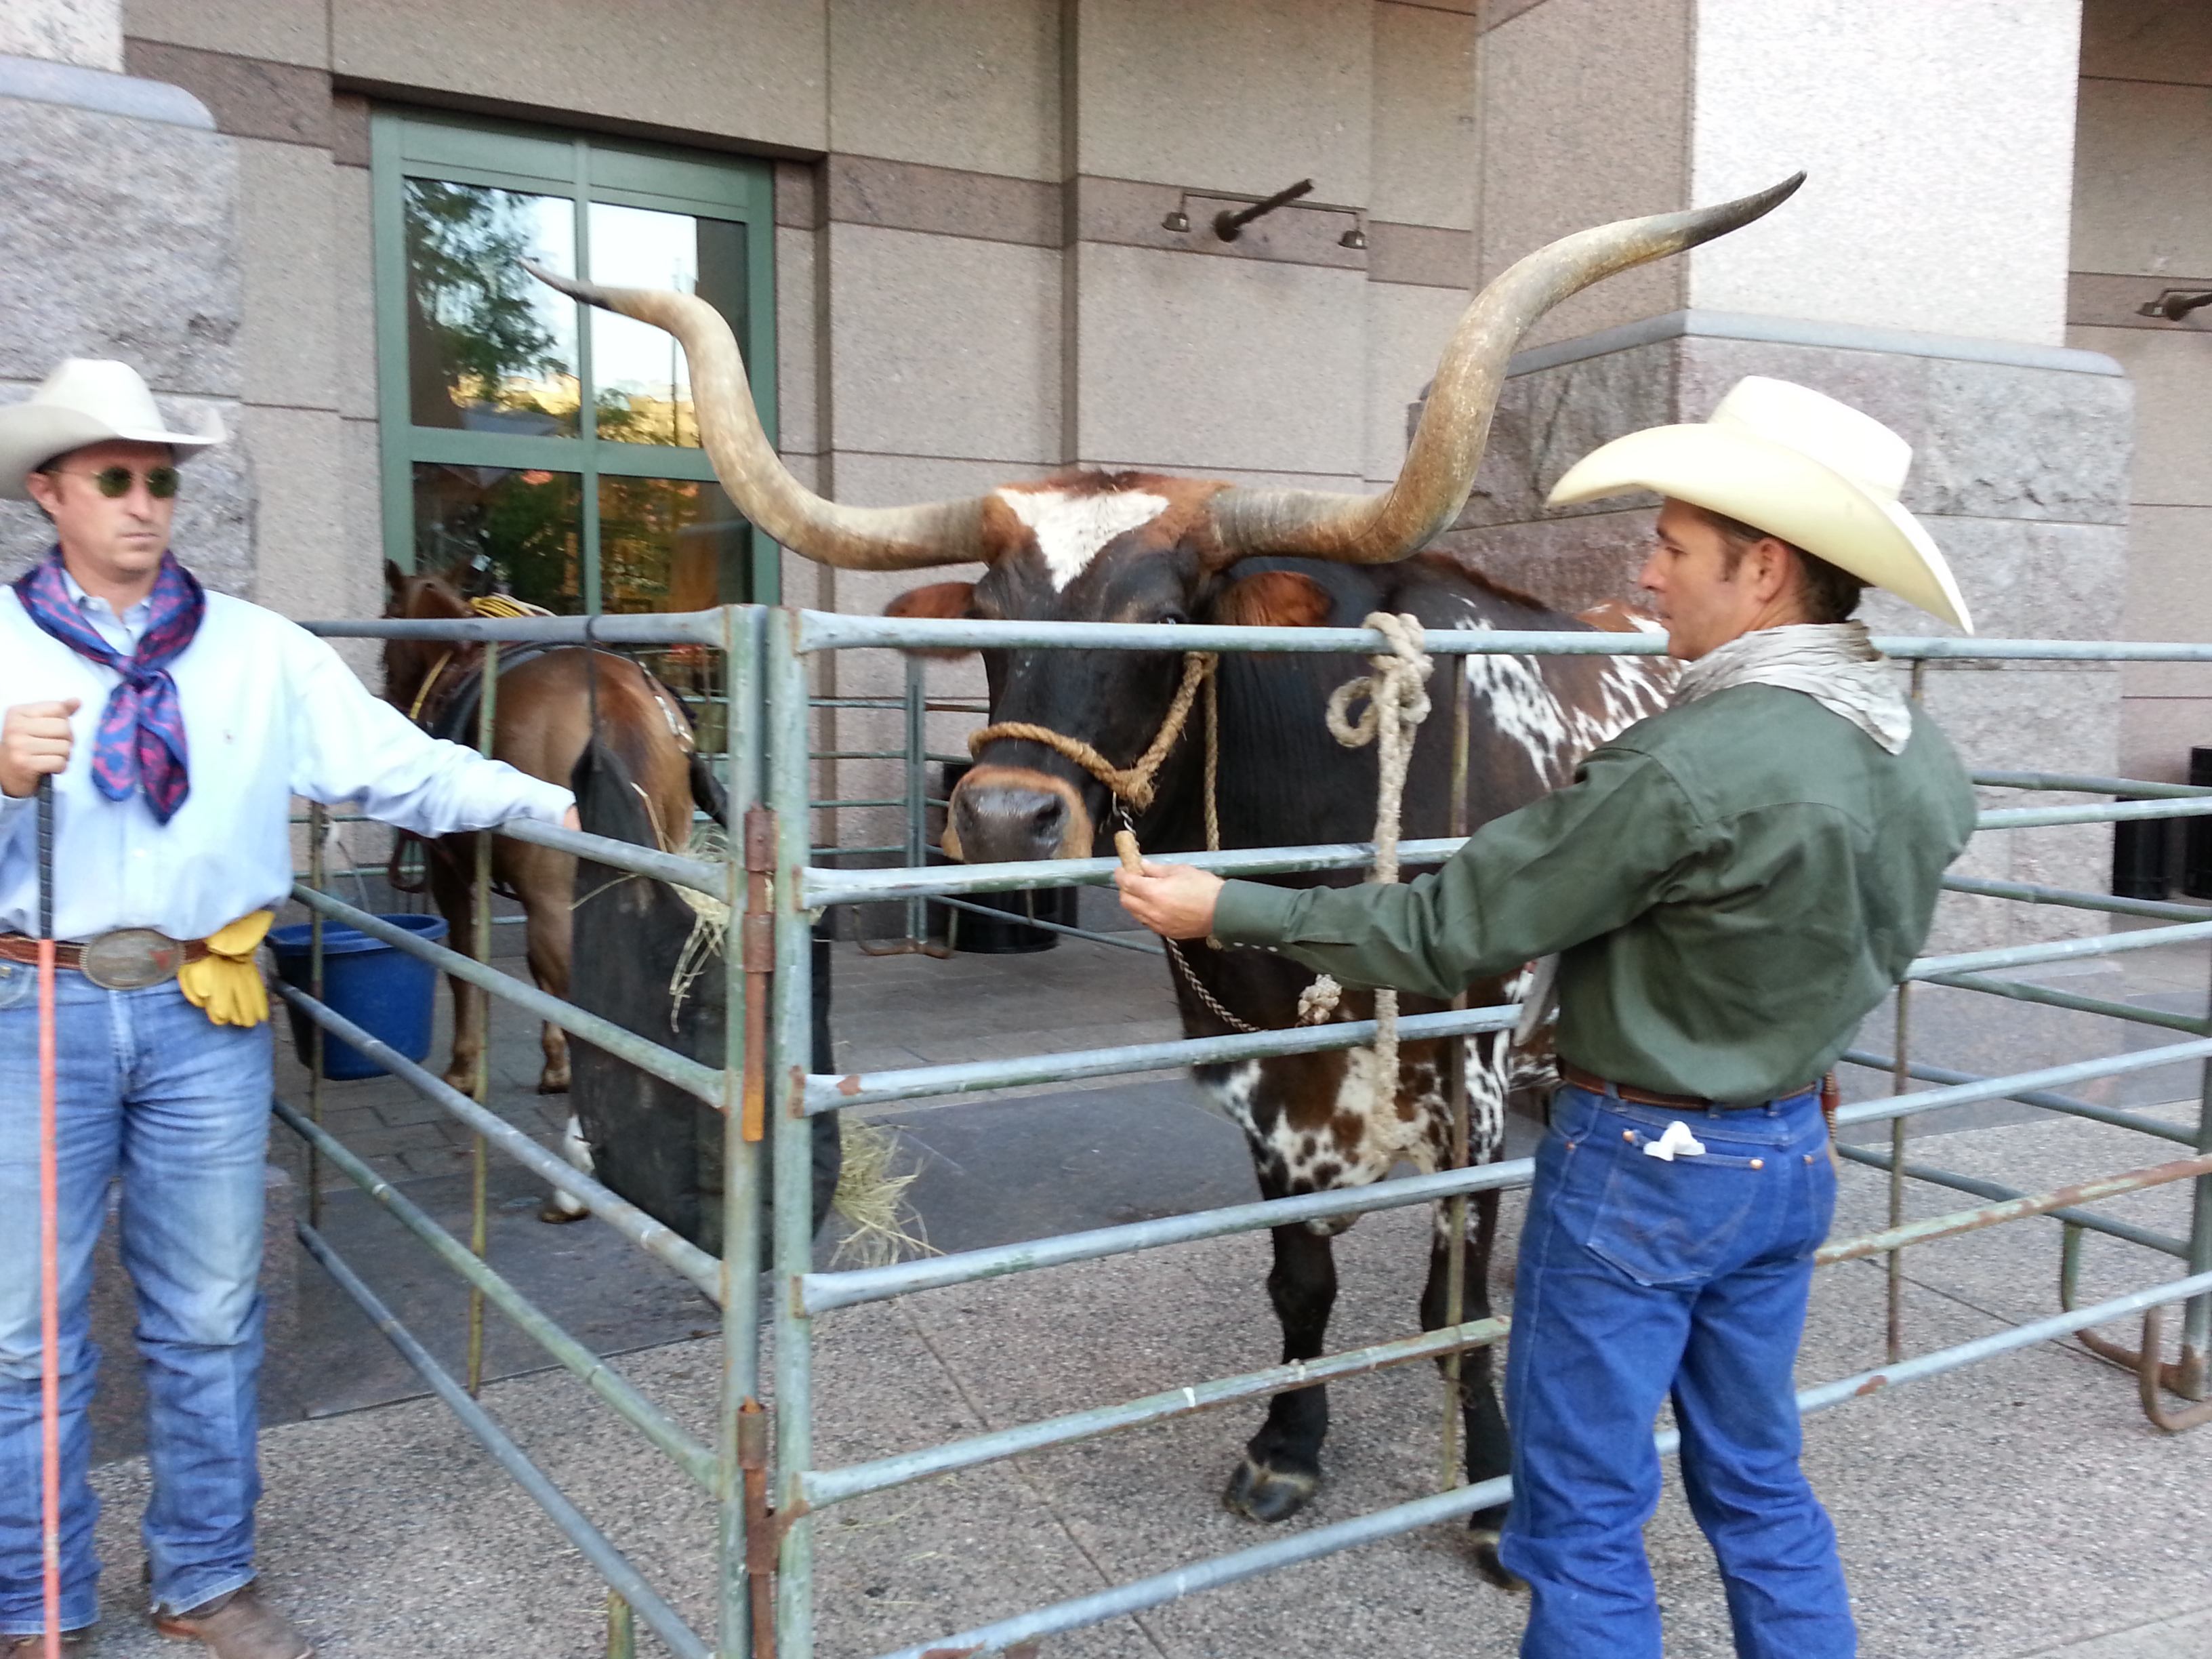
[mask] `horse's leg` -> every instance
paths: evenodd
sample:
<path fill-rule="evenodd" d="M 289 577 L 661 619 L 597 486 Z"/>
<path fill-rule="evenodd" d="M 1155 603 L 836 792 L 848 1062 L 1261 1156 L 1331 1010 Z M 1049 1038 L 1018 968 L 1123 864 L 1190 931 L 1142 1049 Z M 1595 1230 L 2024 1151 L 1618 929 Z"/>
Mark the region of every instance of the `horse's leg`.
<path fill-rule="evenodd" d="M 534 982 L 544 992 L 566 1000 L 569 982 L 575 865 L 571 855 L 525 843 L 505 841 L 497 843 L 495 874 L 518 897 L 525 910 L 526 955 Z M 565 1093 L 570 1086 L 570 1071 L 566 1036 L 559 1027 L 547 1022 L 541 1025 L 541 1045 L 544 1058 L 538 1089 L 540 1094 Z"/>
<path fill-rule="evenodd" d="M 1510 1473 L 1510 1438 L 1495 1385 L 1494 1346 L 1486 1346 L 1462 1352 L 1458 1386 L 1465 1467 L 1468 1481 L 1473 1485 Z M 1488 1273 L 1495 1239 L 1499 1194 L 1492 1189 L 1471 1195 L 1474 1236 L 1464 1267 L 1462 1320 L 1468 1322 L 1489 1318 L 1492 1313 Z M 1421 1328 L 1433 1331 L 1446 1324 L 1448 1277 L 1454 1243 L 1465 1247 L 1469 1241 L 1450 1239 L 1446 1206 L 1440 1205 L 1420 1310 Z M 1518 1583 L 1498 1561 L 1497 1550 L 1507 1506 L 1499 1504 L 1475 1512 L 1468 1522 L 1477 1568 L 1491 1581 L 1505 1588 Z"/>
<path fill-rule="evenodd" d="M 1320 1480 L 1320 1455 L 1329 1419 L 1326 1389 L 1319 1384 L 1273 1395 L 1262 1429 L 1248 1443 L 1246 1457 L 1232 1475 L 1223 1498 L 1229 1508 L 1255 1520 L 1272 1522 L 1285 1519 L 1304 1506 L 1316 1489 Z M 1310 1231 L 1303 1223 L 1271 1229 L 1275 1259 L 1267 1287 L 1283 1333 L 1282 1358 L 1285 1363 L 1321 1357 L 1337 1286 L 1332 1237 Z M 1262 1194 L 1270 1199 L 1284 1195 L 1262 1175 Z"/>
<path fill-rule="evenodd" d="M 431 841 L 424 842 L 425 862 L 432 898 L 448 927 L 447 945 L 465 953 L 471 923 L 472 878 L 456 859 L 441 855 L 442 842 Z M 449 975 L 453 1007 L 453 1043 L 449 1065 L 442 1078 L 448 1085 L 465 1092 L 474 1086 L 477 1063 L 484 1042 L 480 994 L 463 979 Z"/>

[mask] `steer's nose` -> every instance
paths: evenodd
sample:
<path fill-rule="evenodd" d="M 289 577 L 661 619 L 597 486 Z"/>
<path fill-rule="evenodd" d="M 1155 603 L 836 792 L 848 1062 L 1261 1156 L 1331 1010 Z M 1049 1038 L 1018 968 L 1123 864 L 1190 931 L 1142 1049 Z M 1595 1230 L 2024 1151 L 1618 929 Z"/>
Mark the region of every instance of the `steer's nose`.
<path fill-rule="evenodd" d="M 961 783 L 951 801 L 951 817 L 963 860 L 969 863 L 1018 861 L 1053 859 L 1060 856 L 1070 819 L 1066 799 L 1049 790 L 970 779 Z"/>

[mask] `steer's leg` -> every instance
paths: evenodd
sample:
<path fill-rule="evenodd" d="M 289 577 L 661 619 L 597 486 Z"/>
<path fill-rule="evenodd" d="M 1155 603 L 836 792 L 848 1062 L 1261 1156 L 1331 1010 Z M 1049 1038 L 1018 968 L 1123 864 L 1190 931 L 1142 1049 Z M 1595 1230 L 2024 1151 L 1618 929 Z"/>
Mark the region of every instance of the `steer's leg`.
<path fill-rule="evenodd" d="M 1248 1443 L 1246 1457 L 1232 1476 L 1224 1496 L 1228 1507 L 1256 1520 L 1271 1522 L 1285 1519 L 1304 1506 L 1319 1485 L 1321 1449 L 1328 1428 L 1328 1409 L 1325 1387 L 1317 1385 L 1274 1395 L 1262 1428 Z M 1272 1229 L 1274 1256 L 1267 1289 L 1283 1332 L 1282 1359 L 1285 1362 L 1321 1357 L 1336 1289 L 1332 1239 L 1300 1224 Z M 1263 1195 L 1272 1199 L 1284 1195 L 1262 1179 Z"/>
<path fill-rule="evenodd" d="M 1458 1386 L 1467 1480 L 1472 1485 L 1507 1474 L 1510 1467 L 1510 1442 L 1494 1381 L 1494 1347 L 1484 1346 L 1462 1352 Z M 1499 1194 L 1492 1189 L 1471 1196 L 1474 1239 L 1458 1241 L 1467 1250 L 1462 1317 L 1469 1322 L 1492 1316 L 1488 1272 L 1496 1232 Z M 1439 1205 L 1428 1277 L 1419 1307 L 1423 1330 L 1435 1330 L 1446 1323 L 1448 1277 L 1453 1242 L 1444 1224 L 1445 1208 Z M 1518 1583 L 1500 1564 L 1497 1552 L 1506 1506 L 1499 1504 L 1474 1512 L 1469 1519 L 1470 1538 L 1478 1569 L 1494 1583 L 1511 1588 Z"/>

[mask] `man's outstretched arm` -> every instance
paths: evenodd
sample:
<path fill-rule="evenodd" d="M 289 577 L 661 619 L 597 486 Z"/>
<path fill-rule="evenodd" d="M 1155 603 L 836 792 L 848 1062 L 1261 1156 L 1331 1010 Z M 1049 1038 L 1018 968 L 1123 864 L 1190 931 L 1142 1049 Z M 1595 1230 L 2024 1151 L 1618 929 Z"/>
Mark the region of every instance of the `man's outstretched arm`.
<path fill-rule="evenodd" d="M 1590 757 L 1576 784 L 1485 826 L 1440 869 L 1403 885 L 1294 889 L 1218 878 L 1188 866 L 1155 864 L 1116 874 L 1125 908 L 1146 927 L 1169 939 L 1214 935 L 1226 942 L 1269 947 L 1352 984 L 1390 987 L 1445 1000 L 1478 978 L 1504 972 L 1621 926 L 1658 902 L 1669 873 L 1705 848 L 1711 838 L 1664 767 L 1641 753 L 1606 750 Z"/>

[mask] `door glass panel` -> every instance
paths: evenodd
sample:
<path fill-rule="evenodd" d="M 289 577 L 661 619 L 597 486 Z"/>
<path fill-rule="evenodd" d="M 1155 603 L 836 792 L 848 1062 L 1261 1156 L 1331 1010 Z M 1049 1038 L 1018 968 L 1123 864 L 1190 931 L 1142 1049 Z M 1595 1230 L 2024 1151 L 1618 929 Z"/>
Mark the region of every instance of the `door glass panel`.
<path fill-rule="evenodd" d="M 415 569 L 453 575 L 465 592 L 503 591 L 560 614 L 579 614 L 584 608 L 580 477 L 578 474 L 419 462 L 413 466 L 416 530 Z"/>
<path fill-rule="evenodd" d="M 745 227 L 742 223 L 594 202 L 588 208 L 592 279 L 608 285 L 694 292 L 720 312 L 744 338 Z M 611 441 L 687 447 L 700 446 L 689 372 L 680 345 L 664 331 L 638 320 L 594 309 L 590 316 L 595 414 L 599 435 Z"/>
<path fill-rule="evenodd" d="M 571 199 L 410 177 L 404 181 L 410 411 L 415 426 L 532 435 L 575 436 L 579 427 L 574 303 L 532 277 L 517 261 L 527 258 L 561 275 L 573 274 L 574 205 Z"/>
<path fill-rule="evenodd" d="M 746 525 L 718 484 L 696 481 L 602 476 L 599 482 L 601 608 L 609 614 L 702 610 L 725 603 L 725 573 L 739 580 L 747 544 Z"/>
<path fill-rule="evenodd" d="M 602 476 L 599 483 L 602 610 L 610 614 L 703 610 L 742 597 L 748 526 L 716 483 Z M 719 753 L 722 741 L 719 653 L 703 646 L 679 645 L 641 650 L 635 654 L 690 706 L 702 751 Z"/>

